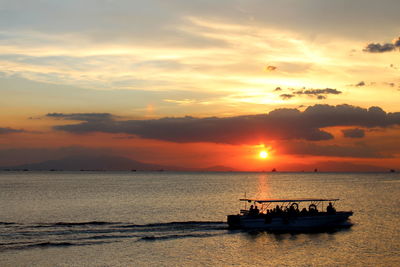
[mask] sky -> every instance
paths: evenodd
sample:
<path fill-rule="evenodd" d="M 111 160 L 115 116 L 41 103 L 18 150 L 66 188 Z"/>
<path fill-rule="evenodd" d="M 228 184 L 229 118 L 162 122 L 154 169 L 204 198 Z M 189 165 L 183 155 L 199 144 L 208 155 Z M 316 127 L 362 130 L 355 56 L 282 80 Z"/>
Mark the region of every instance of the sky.
<path fill-rule="evenodd" d="M 350 1 L 296 0 L 271 1 L 267 0 L 140 1 L 110 0 L 0 0 L 0 166 L 11 166 L 73 156 L 108 154 L 160 165 L 200 169 L 212 166 L 224 166 L 243 171 L 277 170 L 288 171 L 369 171 L 400 169 L 400 29 L 399 18 L 400 2 L 396 0 L 354 0 Z M 263 150 L 269 155 L 259 156 Z"/>

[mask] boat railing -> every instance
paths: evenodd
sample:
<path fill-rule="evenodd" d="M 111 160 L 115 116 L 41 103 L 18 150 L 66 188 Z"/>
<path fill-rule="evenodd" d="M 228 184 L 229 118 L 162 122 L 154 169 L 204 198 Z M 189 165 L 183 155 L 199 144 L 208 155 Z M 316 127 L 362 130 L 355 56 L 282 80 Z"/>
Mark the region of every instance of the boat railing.
<path fill-rule="evenodd" d="M 250 210 L 242 209 L 240 210 L 240 214 L 244 215 L 248 215 L 249 211 Z"/>

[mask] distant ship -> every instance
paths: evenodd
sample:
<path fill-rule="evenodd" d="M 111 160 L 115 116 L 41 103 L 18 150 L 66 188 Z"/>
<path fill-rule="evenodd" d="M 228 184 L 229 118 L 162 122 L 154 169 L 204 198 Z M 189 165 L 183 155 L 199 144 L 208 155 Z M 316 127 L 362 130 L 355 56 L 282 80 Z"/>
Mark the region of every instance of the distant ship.
<path fill-rule="evenodd" d="M 310 231 L 324 229 L 330 229 L 340 227 L 348 227 L 352 224 L 348 221 L 349 217 L 353 215 L 353 211 L 336 211 L 333 204 L 340 199 L 263 199 L 245 198 L 239 200 L 245 203 L 245 209 L 240 210 L 240 214 L 234 215 L 228 215 L 227 221 L 230 229 L 255 229 L 271 231 Z M 326 206 L 326 211 L 319 211 L 317 207 L 323 208 L 323 204 L 329 202 Z M 305 203 L 308 204 L 308 209 L 304 206 L 300 211 L 299 206 Z M 252 204 L 248 210 L 247 203 Z"/>

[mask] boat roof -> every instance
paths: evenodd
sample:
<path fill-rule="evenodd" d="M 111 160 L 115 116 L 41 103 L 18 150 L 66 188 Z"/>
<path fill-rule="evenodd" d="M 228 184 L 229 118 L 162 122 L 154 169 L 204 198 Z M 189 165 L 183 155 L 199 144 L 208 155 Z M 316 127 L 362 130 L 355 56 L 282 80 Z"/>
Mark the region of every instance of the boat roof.
<path fill-rule="evenodd" d="M 330 201 L 338 201 L 339 199 L 330 198 L 326 199 L 318 198 L 313 198 L 295 199 L 265 199 L 247 198 L 242 198 L 244 199 L 240 199 L 240 201 L 251 201 L 260 203 L 275 202 L 311 202 Z"/>

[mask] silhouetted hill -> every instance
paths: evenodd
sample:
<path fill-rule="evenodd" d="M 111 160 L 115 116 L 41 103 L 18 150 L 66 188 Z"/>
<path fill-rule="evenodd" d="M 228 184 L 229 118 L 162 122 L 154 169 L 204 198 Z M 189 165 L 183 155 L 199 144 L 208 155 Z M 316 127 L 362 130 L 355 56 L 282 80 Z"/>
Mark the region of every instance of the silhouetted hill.
<path fill-rule="evenodd" d="M 5 167 L 2 169 L 18 169 L 41 170 L 52 170 L 50 169 L 59 170 L 73 171 L 82 170 L 133 170 L 131 169 L 140 170 L 152 170 L 171 169 L 165 166 L 140 162 L 123 157 L 117 156 L 100 155 L 98 156 L 73 156 L 55 160 L 51 160 L 45 161 L 38 163 L 26 164 L 15 166 L 9 167 Z"/>

